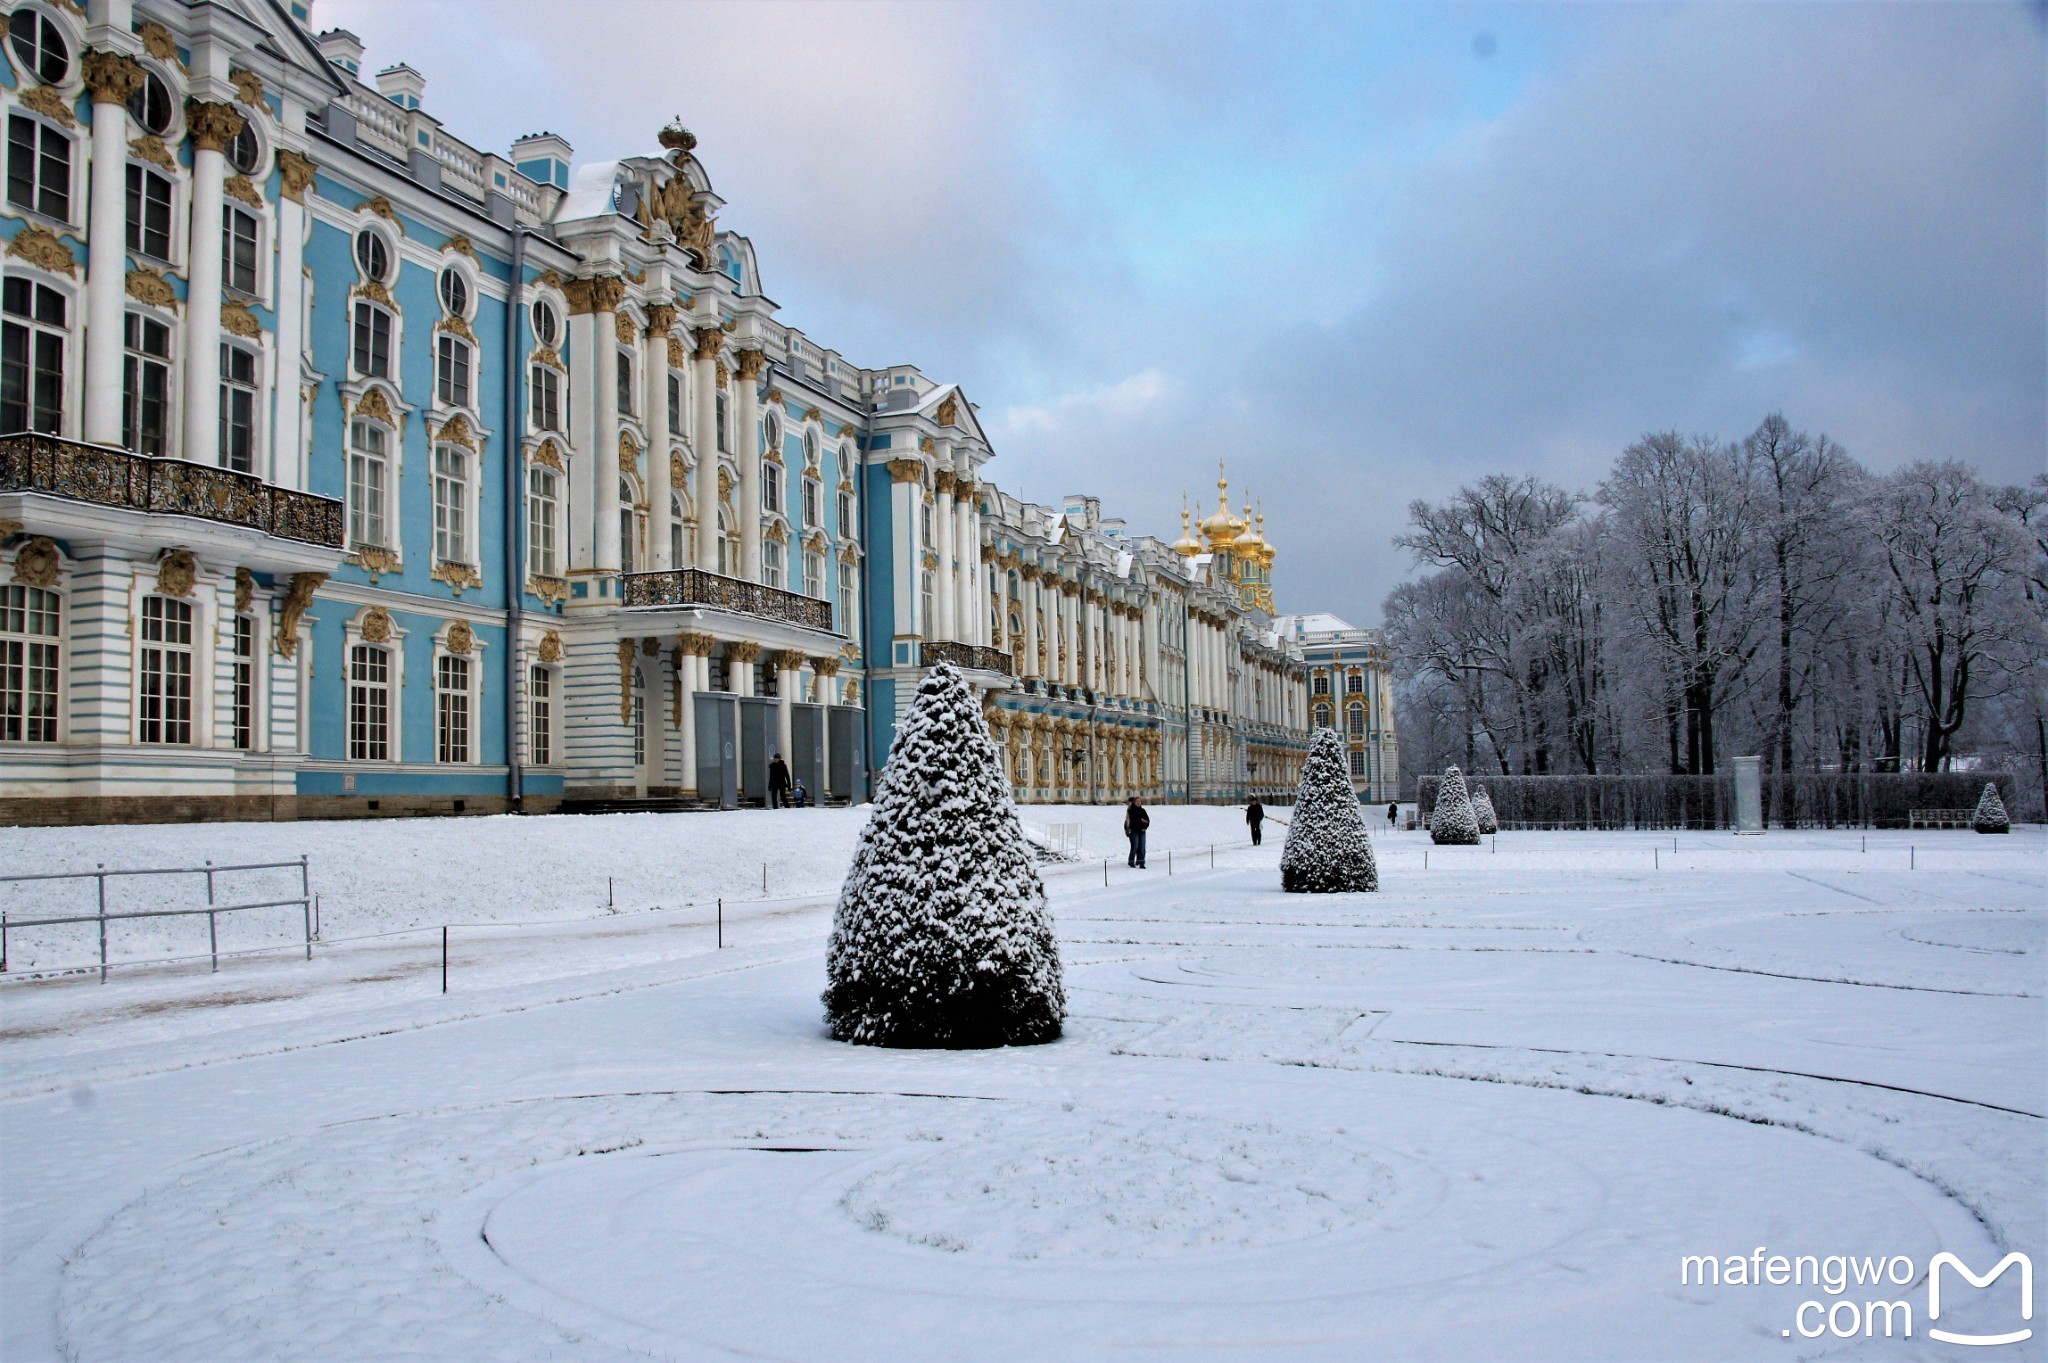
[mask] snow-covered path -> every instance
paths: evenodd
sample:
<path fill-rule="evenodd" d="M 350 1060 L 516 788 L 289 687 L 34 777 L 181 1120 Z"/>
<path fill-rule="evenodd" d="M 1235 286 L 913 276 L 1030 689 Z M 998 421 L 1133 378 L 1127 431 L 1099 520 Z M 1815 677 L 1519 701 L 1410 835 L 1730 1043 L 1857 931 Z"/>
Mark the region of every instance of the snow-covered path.
<path fill-rule="evenodd" d="M 1684 840 L 1674 858 L 1650 835 L 1520 834 L 1424 865 L 1421 835 L 1379 836 L 1382 894 L 1315 898 L 1278 894 L 1275 845 L 1164 873 L 1071 873 L 1052 880 L 1074 1017 L 1057 1045 L 992 1053 L 879 1052 L 830 1043 L 818 1022 L 826 904 L 797 900 L 734 913 L 725 951 L 695 912 L 480 933 L 463 947 L 450 995 L 418 937 L 324 949 L 316 960 L 0 989 L 0 1357 L 19 1359 L 1227 1358 L 1688 1359 L 1953 1356 L 1924 1337 L 1925 1282 L 1845 1293 L 1910 1301 L 1914 1339 L 1787 1339 L 1798 1305 L 1824 1288 L 1679 1286 L 1681 1255 L 1907 1255 L 1919 1272 L 1944 1248 L 1983 1270 L 2009 1247 L 2048 1264 L 2048 938 L 2042 834 L 1917 836 L 1911 872 L 1901 838 L 1814 834 Z M 2004 1328 L 2013 1306 L 1994 1290 L 1941 1316 L 1951 1328 Z"/>

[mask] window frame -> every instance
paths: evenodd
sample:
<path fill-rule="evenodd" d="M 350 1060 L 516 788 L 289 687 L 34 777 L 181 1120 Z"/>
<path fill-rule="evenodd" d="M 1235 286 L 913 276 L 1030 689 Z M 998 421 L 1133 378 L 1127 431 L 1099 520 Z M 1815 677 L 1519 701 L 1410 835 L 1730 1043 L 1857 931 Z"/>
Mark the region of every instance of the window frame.
<path fill-rule="evenodd" d="M 561 373 L 553 366 L 541 361 L 534 361 L 530 366 L 528 405 L 530 429 L 536 433 L 560 434 L 562 430 Z"/>
<path fill-rule="evenodd" d="M 441 330 L 435 336 L 435 392 L 437 402 L 445 408 L 473 411 L 475 347 L 464 338 L 448 330 Z"/>
<path fill-rule="evenodd" d="M 71 214 L 79 196 L 76 192 L 77 160 L 73 138 L 57 124 L 19 105 L 8 109 L 6 167 L 7 188 L 6 201 L 10 208 L 64 226 L 76 226 Z M 16 156 L 27 156 L 26 176 L 16 176 Z M 17 179 L 26 183 L 28 197 L 24 199 L 16 196 Z M 26 144 L 16 129 L 28 132 Z M 57 181 L 61 160 L 61 186 Z M 61 149 L 61 156 L 54 154 L 53 148 Z"/>
<path fill-rule="evenodd" d="M 389 287 L 393 281 L 392 277 L 397 263 L 397 250 L 384 231 L 368 224 L 361 224 L 356 230 L 350 257 L 362 279 Z M 381 270 L 377 269 L 372 259 L 366 259 L 366 243 L 374 250 L 382 253 Z"/>
<path fill-rule="evenodd" d="M 178 235 L 176 229 L 176 183 L 153 166 L 130 160 L 124 174 L 124 204 L 126 249 L 132 254 L 167 265 L 173 264 Z M 156 210 L 160 210 L 161 223 L 151 221 L 158 216 Z"/>
<path fill-rule="evenodd" d="M 536 767 L 553 766 L 554 748 L 553 717 L 554 699 L 557 690 L 556 669 L 548 664 L 537 662 L 529 665 L 527 677 L 527 737 L 528 765 Z"/>
<path fill-rule="evenodd" d="M 527 571 L 530 577 L 560 577 L 559 530 L 561 507 L 560 486 L 561 476 L 549 465 L 537 462 L 529 466 L 527 491 L 528 511 Z"/>
<path fill-rule="evenodd" d="M 51 16 L 32 6 L 22 5 L 9 12 L 8 44 L 11 58 L 18 70 L 44 85 L 61 86 L 67 83 L 72 73 L 77 56 L 63 27 Z M 53 48 L 57 59 L 54 69 L 50 63 Z"/>
<path fill-rule="evenodd" d="M 475 685 L 479 670 L 471 657 L 437 649 L 434 658 L 435 762 L 449 765 L 474 765 L 477 759 Z"/>
<path fill-rule="evenodd" d="M 244 612 L 233 616 L 231 695 L 231 746 L 240 751 L 255 751 L 259 703 L 258 669 L 261 650 L 256 646 L 260 635 L 255 618 Z"/>
<path fill-rule="evenodd" d="M 174 369 L 175 326 L 151 313 L 131 308 L 124 311 L 122 447 L 151 457 L 168 457 L 172 452 L 172 441 L 176 428 L 172 377 Z M 144 417 L 150 407 L 155 406 L 158 424 L 153 441 L 145 438 Z M 163 348 L 160 352 L 147 349 L 148 330 L 153 328 L 162 335 Z M 158 390 L 152 395 L 147 389 L 152 386 Z"/>
<path fill-rule="evenodd" d="M 349 361 L 352 373 L 359 378 L 391 381 L 392 354 L 396 347 L 397 320 L 394 311 L 368 298 L 358 297 L 352 302 Z"/>
<path fill-rule="evenodd" d="M 351 630 L 346 647 L 344 670 L 345 697 L 344 748 L 349 762 L 395 762 L 399 750 L 394 676 L 400 651 L 394 643 L 374 643 L 363 641 Z M 368 662 L 381 666 L 381 674 L 366 677 Z"/>
<path fill-rule="evenodd" d="M 197 606 L 189 601 L 148 591 L 140 602 L 136 648 L 135 740 L 139 745 L 189 747 L 196 745 L 202 731 L 200 673 L 197 654 L 204 627 Z M 170 665 L 181 660 L 182 670 Z"/>
<path fill-rule="evenodd" d="M 262 217 L 246 208 L 230 202 L 224 206 L 222 224 L 222 286 L 225 292 L 253 300 L 262 297 Z M 242 260 L 241 249 L 246 243 L 247 261 Z M 246 225 L 246 233 L 238 230 Z"/>
<path fill-rule="evenodd" d="M 56 744 L 64 738 L 65 688 L 64 595 L 59 589 L 13 582 L 0 585 L 0 741 Z M 33 628 L 37 620 L 48 620 L 49 629 Z"/>
<path fill-rule="evenodd" d="M 219 466 L 232 471 L 255 474 L 263 447 L 260 397 L 263 381 L 263 356 L 253 347 L 224 338 L 220 344 L 218 420 L 220 426 L 218 448 Z M 243 460 L 238 464 L 235 457 L 237 432 L 246 435 Z M 246 383 L 236 372 L 236 360 L 248 362 Z"/>
<path fill-rule="evenodd" d="M 784 546 L 778 541 L 764 537 L 761 543 L 761 580 L 763 585 L 778 590 L 786 590 L 786 559 Z"/>
<path fill-rule="evenodd" d="M 75 299 L 72 293 L 15 270 L 0 280 L 0 434 L 28 431 L 57 435 L 63 434 L 71 383 L 71 321 Z M 20 373 L 20 394 L 11 404 L 7 396 L 7 382 Z M 27 413 L 18 423 L 6 419 L 7 406 L 18 405 Z M 52 299 L 61 315 L 55 322 L 43 315 L 44 306 Z M 15 310 L 8 295 L 25 295 L 28 311 Z M 53 353 L 56 360 L 54 374 L 45 361 Z M 17 337 L 23 352 L 18 359 L 13 352 Z"/>
<path fill-rule="evenodd" d="M 148 134 L 167 138 L 177 121 L 177 100 L 168 83 L 160 73 L 145 65 L 143 82 L 130 97 L 125 107 L 137 126 Z M 153 122 L 150 117 L 150 96 L 160 92 L 163 100 L 163 116 L 160 122 Z"/>
<path fill-rule="evenodd" d="M 346 432 L 347 447 L 346 495 L 347 505 L 347 538 L 350 549 L 366 547 L 395 553 L 400 549 L 392 532 L 396 527 L 396 431 L 382 423 L 358 416 L 350 419 Z M 371 537 L 368 510 L 363 504 L 367 480 L 358 477 L 359 469 L 365 471 L 374 465 L 379 471 L 380 485 L 377 489 L 376 537 Z M 374 434 L 380 438 L 383 448 L 371 451 L 358 441 L 358 432 Z"/>
<path fill-rule="evenodd" d="M 481 567 L 474 552 L 475 515 L 472 501 L 478 461 L 475 452 L 454 441 L 436 440 L 431 453 L 431 496 L 433 534 L 432 560 L 435 565 L 446 563 L 475 568 Z M 445 466 L 452 462 L 460 466 L 452 475 Z"/>

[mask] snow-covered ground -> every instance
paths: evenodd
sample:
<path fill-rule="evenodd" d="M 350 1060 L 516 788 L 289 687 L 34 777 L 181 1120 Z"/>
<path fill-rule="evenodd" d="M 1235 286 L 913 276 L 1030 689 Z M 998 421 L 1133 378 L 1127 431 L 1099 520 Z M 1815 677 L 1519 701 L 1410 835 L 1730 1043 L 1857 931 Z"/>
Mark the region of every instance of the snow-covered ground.
<path fill-rule="evenodd" d="M 1277 892 L 1278 839 L 1246 850 L 1235 809 L 1155 809 L 1150 872 L 1123 868 L 1115 809 L 1025 810 L 1026 822 L 1082 821 L 1093 862 L 1049 876 L 1072 1002 L 1068 1036 L 1052 1046 L 988 1053 L 888 1052 L 833 1044 L 820 1026 L 823 937 L 860 811 L 0 832 L 9 872 L 310 855 L 324 938 L 311 963 L 282 951 L 202 965 L 52 975 L 80 945 L 31 940 L 43 978 L 0 983 L 0 1357 L 10 1360 L 1389 1358 L 1532 1359 L 1948 1358 L 1960 1350 L 1927 1339 L 1927 1265 L 1943 1249 L 1983 1272 L 2011 1248 L 2048 1267 L 2048 840 L 2034 827 L 2002 839 L 1940 834 L 1507 834 L 1476 849 L 1433 849 L 1424 834 L 1375 832 L 1382 893 L 1304 898 Z M 1683 1255 L 1745 1256 L 1906 1256 L 1913 1281 L 1874 1287 L 1681 1285 Z M 1801 1338 L 1801 1302 L 1908 1302 L 1913 1338 Z M 1941 1327 L 1994 1333 L 2020 1325 L 2012 1274 L 1984 1293 L 1945 1282 Z M 123 924 L 134 957 L 188 945 Z M 449 993 L 440 992 L 440 924 L 456 924 Z M 2040 1337 L 1983 1355 L 2041 1358 Z"/>

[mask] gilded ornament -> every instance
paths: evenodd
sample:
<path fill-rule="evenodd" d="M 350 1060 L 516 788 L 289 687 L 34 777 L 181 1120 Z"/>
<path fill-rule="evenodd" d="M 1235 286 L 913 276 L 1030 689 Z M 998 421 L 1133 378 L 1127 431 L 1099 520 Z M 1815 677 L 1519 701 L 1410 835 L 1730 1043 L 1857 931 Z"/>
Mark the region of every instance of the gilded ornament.
<path fill-rule="evenodd" d="M 921 460 L 906 458 L 887 461 L 887 467 L 893 484 L 922 484 L 925 476 L 925 465 Z"/>
<path fill-rule="evenodd" d="M 840 562 L 853 566 L 859 562 L 859 554 L 857 548 L 850 540 L 842 548 L 839 555 Z"/>
<path fill-rule="evenodd" d="M 449 418 L 439 429 L 434 436 L 435 441 L 456 444 L 473 451 L 478 450 L 478 443 L 465 417 L 459 413 Z"/>
<path fill-rule="evenodd" d="M 636 345 L 639 338 L 639 330 L 630 314 L 622 311 L 615 314 L 615 332 L 617 339 L 621 345 L 631 346 Z"/>
<path fill-rule="evenodd" d="M 466 234 L 457 234 L 449 239 L 443 247 L 444 252 L 455 252 L 466 256 L 473 261 L 478 261 L 478 257 L 471 240 Z"/>
<path fill-rule="evenodd" d="M 617 646 L 617 654 L 619 663 L 621 692 L 620 703 L 620 723 L 631 723 L 632 675 L 634 666 L 635 646 L 633 640 L 620 640 Z"/>
<path fill-rule="evenodd" d="M 160 273 L 153 269 L 136 268 L 130 270 L 126 276 L 125 289 L 127 295 L 145 304 L 174 311 L 179 304 L 171 283 Z"/>
<path fill-rule="evenodd" d="M 624 299 L 626 288 L 625 280 L 615 275 L 596 276 L 589 281 L 589 296 L 592 309 L 601 312 L 616 311 Z"/>
<path fill-rule="evenodd" d="M 430 573 L 430 578 L 445 583 L 458 598 L 465 589 L 481 589 L 482 581 L 479 571 L 472 565 L 450 561 L 436 562 Z"/>
<path fill-rule="evenodd" d="M 403 226 L 394 207 L 388 197 L 381 195 L 375 195 L 364 201 L 359 207 L 361 211 L 366 211 L 390 221 L 403 235 Z"/>
<path fill-rule="evenodd" d="M 533 361 L 566 372 L 566 365 L 556 350 L 551 347 L 539 347 L 533 351 L 531 357 Z"/>
<path fill-rule="evenodd" d="M 814 675 L 824 678 L 833 678 L 839 674 L 842 663 L 838 657 L 827 656 L 812 658 L 811 665 Z"/>
<path fill-rule="evenodd" d="M 729 387 L 730 372 L 722 359 L 715 364 L 715 380 L 717 388 L 724 389 Z"/>
<path fill-rule="evenodd" d="M 244 69 L 232 69 L 229 74 L 229 81 L 235 87 L 239 101 L 249 106 L 262 106 L 264 102 L 264 86 L 259 76 Z"/>
<path fill-rule="evenodd" d="M 808 661 L 808 655 L 800 649 L 788 649 L 775 652 L 772 657 L 772 661 L 778 671 L 800 671 Z"/>
<path fill-rule="evenodd" d="M 83 54 L 82 69 L 84 81 L 94 104 L 124 104 L 144 84 L 145 74 L 141 66 L 130 57 L 117 53 L 89 49 Z"/>
<path fill-rule="evenodd" d="M 192 594 L 198 566 L 195 555 L 189 549 L 174 549 L 165 553 L 158 563 L 157 590 L 163 595 L 174 597 L 186 597 Z"/>
<path fill-rule="evenodd" d="M 376 546 L 362 545 L 351 551 L 349 558 L 366 571 L 374 584 L 381 576 L 398 573 L 401 566 L 398 554 L 388 549 Z"/>
<path fill-rule="evenodd" d="M 256 585 L 253 572 L 244 566 L 235 569 L 235 601 L 234 610 L 237 615 L 246 614 L 251 606 Z"/>
<path fill-rule="evenodd" d="M 327 575 L 320 573 L 298 573 L 293 575 L 286 597 L 280 609 L 274 647 L 277 653 L 288 660 L 295 657 L 299 625 L 317 590 L 327 579 Z"/>
<path fill-rule="evenodd" d="M 129 145 L 131 156 L 157 165 L 169 172 L 175 173 L 181 168 L 162 138 L 154 134 L 146 134 L 132 140 Z"/>
<path fill-rule="evenodd" d="M 859 681 L 854 679 L 849 679 L 843 686 L 842 703 L 852 705 L 857 702 L 859 693 Z"/>
<path fill-rule="evenodd" d="M 78 261 L 71 251 L 50 229 L 30 223 L 22 227 L 8 243 L 5 255 L 19 258 L 36 267 L 75 278 L 78 270 Z"/>
<path fill-rule="evenodd" d="M 941 495 L 950 495 L 955 489 L 955 476 L 951 471 L 942 469 L 934 475 L 934 486 L 937 493 Z"/>
<path fill-rule="evenodd" d="M 693 151 L 698 143 L 695 137 L 677 118 L 662 128 L 658 134 L 658 141 L 663 148 L 687 153 Z"/>
<path fill-rule="evenodd" d="M 364 392 L 355 405 L 352 416 L 375 420 L 394 427 L 397 423 L 387 397 L 381 387 L 371 387 Z"/>
<path fill-rule="evenodd" d="M 646 305 L 646 334 L 651 337 L 666 337 L 674 325 L 676 310 L 672 305 L 660 303 Z"/>
<path fill-rule="evenodd" d="M 618 447 L 620 461 L 622 468 L 636 468 L 639 458 L 639 452 L 630 434 L 622 431 L 619 436 Z"/>
<path fill-rule="evenodd" d="M 21 521 L 6 517 L 0 517 L 0 543 L 4 543 L 17 534 L 21 533 L 24 527 Z M 0 38 L 5 38 L 4 28 L 0 28 Z"/>
<path fill-rule="evenodd" d="M 938 556 L 935 552 L 928 550 L 923 555 L 923 566 L 929 569 L 937 569 L 939 561 Z"/>
<path fill-rule="evenodd" d="M 137 32 L 148 54 L 158 60 L 181 65 L 175 39 L 162 24 L 149 20 L 138 27 Z"/>
<path fill-rule="evenodd" d="M 355 295 L 362 297 L 386 307 L 395 309 L 396 305 L 386 285 L 379 280 L 368 280 L 358 285 L 354 291 Z"/>
<path fill-rule="evenodd" d="M 472 628 L 469 623 L 463 620 L 455 620 L 449 624 L 445 635 L 444 648 L 450 654 L 465 656 L 471 653 L 475 642 Z"/>
<path fill-rule="evenodd" d="M 687 482 L 688 467 L 681 454 L 672 452 L 670 456 L 670 472 L 672 486 L 679 489 L 685 486 Z"/>
<path fill-rule="evenodd" d="M 934 452 L 935 448 L 933 440 L 928 436 L 920 436 L 919 447 L 920 452 L 929 454 Z"/>
<path fill-rule="evenodd" d="M 479 343 L 469 322 L 460 316 L 448 315 L 435 325 L 437 330 L 460 336 L 474 344 Z"/>
<path fill-rule="evenodd" d="M 641 652 L 643 656 L 652 658 L 658 656 L 660 652 L 660 645 L 657 638 L 649 636 L 641 639 Z"/>
<path fill-rule="evenodd" d="M 558 632 L 551 630 L 542 635 L 537 651 L 538 661 L 547 664 L 559 662 L 563 656 L 562 641 Z"/>
<path fill-rule="evenodd" d="M 186 103 L 186 119 L 188 134 L 195 148 L 222 153 L 243 128 L 247 120 L 232 105 L 192 99 Z"/>
<path fill-rule="evenodd" d="M 70 103 L 53 88 L 46 85 L 30 85 L 21 91 L 18 97 L 21 104 L 69 128 L 76 128 L 78 124 Z"/>
<path fill-rule="evenodd" d="M 715 637 L 707 633 L 695 632 L 685 632 L 677 635 L 676 644 L 678 653 L 689 656 L 709 657 L 716 647 L 717 641 Z"/>
<path fill-rule="evenodd" d="M 692 358 L 696 360 L 716 360 L 723 337 L 719 327 L 699 327 L 692 329 L 691 333 L 694 343 Z"/>
<path fill-rule="evenodd" d="M 729 499 L 730 493 L 734 484 L 731 473 L 721 466 L 718 471 L 718 484 L 719 496 L 722 501 Z"/>
<path fill-rule="evenodd" d="M 935 422 L 942 427 L 950 427 L 956 424 L 958 409 L 957 401 L 954 395 L 949 394 L 942 402 L 935 413 Z"/>
<path fill-rule="evenodd" d="M 548 439 L 543 441 L 533 455 L 534 462 L 550 467 L 560 472 L 567 472 L 559 448 L 554 440 Z"/>
<path fill-rule="evenodd" d="M 736 352 L 737 377 L 743 381 L 757 380 L 766 365 L 767 359 L 764 351 L 757 349 L 744 349 Z"/>
<path fill-rule="evenodd" d="M 822 414 L 819 408 L 811 405 L 803 414 L 803 421 L 822 424 Z"/>
<path fill-rule="evenodd" d="M 392 637 L 392 620 L 387 610 L 380 606 L 373 606 L 365 610 L 360 618 L 359 629 L 360 636 L 365 643 L 388 643 Z"/>
<path fill-rule="evenodd" d="M 221 306 L 221 326 L 229 333 L 247 339 L 255 338 L 261 334 L 261 324 L 247 305 L 236 299 L 229 299 Z"/>
<path fill-rule="evenodd" d="M 265 201 L 253 181 L 247 175 L 238 173 L 227 178 L 223 185 L 223 192 L 227 195 L 259 209 L 264 207 Z"/>
<path fill-rule="evenodd" d="M 683 368 L 687 361 L 687 352 L 681 340 L 671 336 L 667 338 L 667 363 L 672 368 Z"/>
<path fill-rule="evenodd" d="M 758 659 L 762 651 L 762 644 L 751 641 L 731 641 L 726 644 L 725 650 L 728 661 L 751 664 Z"/>
<path fill-rule="evenodd" d="M 39 536 L 31 539 L 16 551 L 13 568 L 13 581 L 28 587 L 51 588 L 57 584 L 61 560 L 60 552 L 50 538 Z"/>

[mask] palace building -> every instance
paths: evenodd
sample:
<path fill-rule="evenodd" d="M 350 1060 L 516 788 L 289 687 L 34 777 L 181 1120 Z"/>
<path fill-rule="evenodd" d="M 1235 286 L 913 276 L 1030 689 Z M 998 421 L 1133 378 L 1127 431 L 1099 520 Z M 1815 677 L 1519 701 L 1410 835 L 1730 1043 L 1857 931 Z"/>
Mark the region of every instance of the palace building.
<path fill-rule="evenodd" d="M 581 163 L 565 139 L 540 131 L 497 153 L 460 141 L 427 109 L 424 76 L 401 63 L 364 78 L 362 44 L 346 31 L 312 32 L 310 0 L 24 0 L 6 14 L 0 112 L 7 122 L 8 191 L 0 226 L 5 368 L 0 405 L 0 822 L 310 817 L 759 803 L 775 751 L 819 800 L 864 800 L 910 688 L 937 662 L 955 663 L 980 690 L 1020 800 L 1219 799 L 1290 789 L 1312 720 L 1306 654 L 1273 617 L 1272 546 L 1226 503 L 1173 545 L 1133 534 L 1084 496 L 1056 510 L 1018 501 L 988 481 L 991 447 L 968 395 L 911 367 L 862 368 L 784 321 L 684 128 L 666 127 L 649 153 Z"/>
<path fill-rule="evenodd" d="M 1391 652 L 1383 631 L 1356 628 L 1334 615 L 1320 613 L 1280 617 L 1277 629 L 1300 649 L 1308 664 L 1311 726 L 1337 728 L 1345 741 L 1350 779 L 1360 800 L 1369 803 L 1398 801 L 1400 787 L 1398 745 L 1395 731 Z"/>

